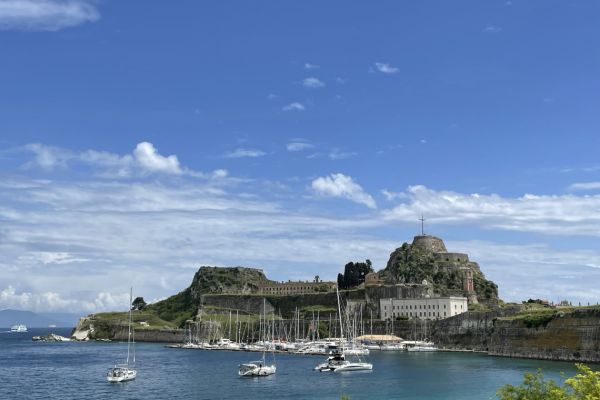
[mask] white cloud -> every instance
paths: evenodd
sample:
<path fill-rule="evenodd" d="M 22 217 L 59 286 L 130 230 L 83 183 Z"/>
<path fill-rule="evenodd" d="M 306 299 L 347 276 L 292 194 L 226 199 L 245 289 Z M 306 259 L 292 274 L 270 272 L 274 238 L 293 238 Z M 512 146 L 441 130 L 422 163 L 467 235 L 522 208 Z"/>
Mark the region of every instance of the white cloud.
<path fill-rule="evenodd" d="M 328 157 L 332 160 L 341 160 L 350 158 L 354 157 L 358 155 L 356 152 L 346 152 L 339 150 L 341 149 L 334 148 L 329 152 Z"/>
<path fill-rule="evenodd" d="M 600 182 L 581 182 L 579 183 L 575 183 L 571 184 L 568 188 L 569 191 L 583 191 L 596 190 L 600 189 Z"/>
<path fill-rule="evenodd" d="M 26 291 L 22 291 L 18 292 L 12 285 L 0 290 L 0 309 L 5 308 L 9 308 L 42 312 L 54 312 L 58 311 L 67 312 L 86 312 L 111 311 L 127 309 L 129 298 L 129 292 L 120 293 L 98 292 L 88 294 L 84 297 L 74 298 L 66 298 L 59 293 L 49 291 L 34 293 Z"/>
<path fill-rule="evenodd" d="M 362 204 L 372 209 L 377 208 L 375 201 L 369 194 L 364 191 L 362 187 L 358 184 L 349 176 L 339 173 L 335 173 L 328 176 L 316 178 L 311 184 L 312 189 L 317 195 L 325 196 L 345 198 L 356 203 Z"/>
<path fill-rule="evenodd" d="M 30 168 L 36 166 L 47 171 L 57 168 L 64 168 L 67 166 L 67 162 L 74 157 L 72 153 L 64 149 L 53 146 L 48 146 L 38 143 L 32 143 L 25 146 L 25 149 L 34 153 L 36 158 L 25 165 L 26 168 Z"/>
<path fill-rule="evenodd" d="M 483 32 L 493 34 L 498 33 L 502 30 L 501 28 L 491 24 L 488 24 L 483 30 Z"/>
<path fill-rule="evenodd" d="M 98 294 L 110 289 L 111 293 L 127 292 L 129 285 L 148 299 L 167 296 L 178 292 L 189 284 L 197 267 L 201 265 L 242 265 L 263 267 L 274 279 L 306 278 L 316 274 L 334 279 L 339 269 L 352 257 L 359 259 L 375 253 L 371 258 L 381 264 L 388 251 L 380 251 L 383 241 L 351 233 L 355 227 L 374 225 L 373 220 L 327 218 L 317 217 L 287 209 L 260 196 L 257 188 L 262 183 L 254 181 L 246 183 L 248 190 L 211 181 L 157 180 L 137 182 L 131 179 L 126 182 L 98 180 L 37 182 L 26 178 L 19 184 L 0 184 L 0 216 L 0 282 L 18 289 L 0 307 L 16 305 L 23 297 L 22 308 L 38 304 L 37 310 L 97 311 L 109 308 L 108 301 L 97 300 Z"/>
<path fill-rule="evenodd" d="M 0 0 L 0 30 L 50 31 L 57 31 L 61 29 L 77 26 L 87 22 L 92 22 L 97 21 L 101 16 L 96 8 L 90 1 L 80 0 Z"/>
<path fill-rule="evenodd" d="M 177 156 L 171 155 L 166 157 L 159 154 L 154 146 L 148 142 L 141 142 L 136 147 L 133 153 L 140 166 L 144 169 L 153 172 L 162 172 L 172 174 L 181 174 L 182 172 Z"/>
<path fill-rule="evenodd" d="M 405 194 L 407 200 L 394 208 L 383 212 L 384 219 L 402 221 L 413 221 L 416 215 L 425 214 L 431 223 L 452 224 L 476 224 L 488 229 L 497 229 L 560 235 L 579 235 L 600 236 L 600 195 L 592 196 L 557 195 L 536 195 L 528 194 L 515 198 L 508 198 L 497 195 L 466 194 L 449 191 L 436 191 L 420 185 L 409 187 Z"/>
<path fill-rule="evenodd" d="M 498 284 L 500 297 L 509 301 L 520 301 L 532 298 L 540 298 L 555 302 L 566 299 L 574 303 L 591 301 L 595 304 L 600 297 L 600 290 L 597 283 L 600 279 L 600 252 L 593 250 L 576 250 L 562 251 L 541 243 L 525 244 L 506 244 L 474 240 L 476 241 L 446 242 L 447 247 L 452 251 L 456 251 L 468 253 L 471 260 L 478 262 L 487 278 Z"/>
<path fill-rule="evenodd" d="M 345 84 L 347 81 L 348 80 L 340 77 L 336 77 L 335 81 L 337 82 L 335 83 L 341 84 Z"/>
<path fill-rule="evenodd" d="M 279 96 L 279 95 L 272 93 L 270 93 L 267 97 L 268 100 L 273 100 L 278 98 Z"/>
<path fill-rule="evenodd" d="M 218 169 L 214 171 L 213 170 L 212 174 L 214 178 L 224 178 L 228 177 L 229 174 L 227 170 L 223 169 Z"/>
<path fill-rule="evenodd" d="M 305 106 L 301 103 L 297 102 L 293 102 L 287 105 L 282 108 L 283 111 L 301 111 L 305 110 Z"/>
<path fill-rule="evenodd" d="M 325 83 L 319 80 L 318 78 L 314 77 L 308 77 L 303 80 L 302 84 L 304 87 L 311 88 L 320 88 L 325 86 Z"/>
<path fill-rule="evenodd" d="M 389 63 L 384 63 L 376 62 L 375 65 L 377 71 L 387 74 L 394 74 L 398 72 L 399 72 L 399 68 L 391 66 Z"/>
<path fill-rule="evenodd" d="M 132 153 L 123 155 L 103 151 L 89 150 L 78 152 L 37 143 L 25 145 L 25 149 L 35 154 L 34 159 L 24 164 L 26 168 L 38 167 L 46 171 L 51 171 L 57 168 L 66 168 L 71 164 L 84 164 L 100 170 L 97 175 L 107 177 L 130 177 L 136 175 L 156 174 L 185 175 L 197 177 L 212 177 L 206 174 L 182 167 L 176 155 L 162 156 L 151 142 L 139 142 Z"/>
<path fill-rule="evenodd" d="M 317 69 L 319 68 L 319 65 L 313 64 L 307 62 L 307 63 L 304 64 L 304 68 L 308 70 Z"/>
<path fill-rule="evenodd" d="M 252 149 L 237 148 L 233 151 L 226 154 L 225 157 L 228 158 L 246 158 L 244 157 L 252 158 L 261 157 L 267 154 L 264 151 Z"/>
<path fill-rule="evenodd" d="M 286 145 L 286 149 L 290 152 L 299 152 L 308 149 L 314 148 L 314 145 L 311 144 L 304 141 L 300 141 L 299 140 L 290 142 Z"/>
<path fill-rule="evenodd" d="M 388 201 L 392 201 L 394 200 L 406 198 L 406 195 L 403 193 L 393 192 L 386 190 L 388 189 L 385 189 L 381 190 L 381 192 Z"/>

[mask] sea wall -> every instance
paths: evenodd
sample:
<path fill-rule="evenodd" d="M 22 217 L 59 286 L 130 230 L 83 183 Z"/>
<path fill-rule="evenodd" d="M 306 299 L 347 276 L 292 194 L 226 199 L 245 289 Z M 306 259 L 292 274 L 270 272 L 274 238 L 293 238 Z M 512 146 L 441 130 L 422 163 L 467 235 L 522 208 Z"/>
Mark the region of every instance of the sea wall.
<path fill-rule="evenodd" d="M 582 309 L 564 313 L 558 312 L 556 316 L 545 324 L 535 327 L 528 327 L 524 319 L 506 319 L 500 318 L 494 322 L 494 329 L 490 338 L 489 355 L 513 357 L 586 362 L 600 362 L 600 309 Z"/>
<path fill-rule="evenodd" d="M 184 329 L 144 329 L 135 331 L 135 342 L 148 342 L 171 343 L 180 343 L 184 342 L 186 333 Z M 127 326 L 120 327 L 115 327 L 110 338 L 111 340 L 120 341 L 127 341 L 128 331 Z"/>

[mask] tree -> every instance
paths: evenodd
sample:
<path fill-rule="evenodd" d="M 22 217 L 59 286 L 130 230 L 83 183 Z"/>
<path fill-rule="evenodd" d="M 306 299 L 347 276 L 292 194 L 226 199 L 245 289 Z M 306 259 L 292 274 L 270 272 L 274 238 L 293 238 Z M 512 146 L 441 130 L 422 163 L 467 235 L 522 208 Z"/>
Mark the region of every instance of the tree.
<path fill-rule="evenodd" d="M 147 305 L 148 304 L 144 301 L 143 297 L 136 297 L 132 303 L 132 310 L 143 310 Z"/>
<path fill-rule="evenodd" d="M 499 399 L 504 400 L 585 400 L 600 399 L 600 372 L 592 370 L 584 364 L 576 364 L 578 374 L 571 378 L 565 380 L 563 387 L 552 380 L 546 380 L 543 375 L 540 369 L 535 374 L 529 373 L 525 374 L 523 384 L 518 386 L 506 385 L 499 389 L 497 393 Z"/>
<path fill-rule="evenodd" d="M 355 287 L 359 285 L 365 281 L 366 274 L 373 271 L 370 260 L 366 260 L 366 262 L 350 262 L 345 265 L 344 270 L 344 274 L 338 274 L 338 285 L 340 289 L 347 289 Z"/>

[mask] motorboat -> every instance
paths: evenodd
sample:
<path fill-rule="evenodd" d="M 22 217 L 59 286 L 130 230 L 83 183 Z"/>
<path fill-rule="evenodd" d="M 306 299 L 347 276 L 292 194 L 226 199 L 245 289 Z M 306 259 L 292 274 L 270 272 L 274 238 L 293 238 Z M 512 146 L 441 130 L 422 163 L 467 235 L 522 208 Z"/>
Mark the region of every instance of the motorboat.
<path fill-rule="evenodd" d="M 334 369 L 333 368 L 333 372 L 340 372 L 361 371 L 373 370 L 373 366 L 371 363 L 363 362 L 356 362 L 346 361 L 346 362 L 339 366 Z"/>
<path fill-rule="evenodd" d="M 22 324 L 19 324 L 12 326 L 10 331 L 14 333 L 23 333 L 28 331 L 26 325 Z"/>
<path fill-rule="evenodd" d="M 327 361 L 316 366 L 314 369 L 318 371 L 323 372 L 333 371 L 347 362 L 344 353 L 340 352 L 335 352 L 328 357 Z"/>

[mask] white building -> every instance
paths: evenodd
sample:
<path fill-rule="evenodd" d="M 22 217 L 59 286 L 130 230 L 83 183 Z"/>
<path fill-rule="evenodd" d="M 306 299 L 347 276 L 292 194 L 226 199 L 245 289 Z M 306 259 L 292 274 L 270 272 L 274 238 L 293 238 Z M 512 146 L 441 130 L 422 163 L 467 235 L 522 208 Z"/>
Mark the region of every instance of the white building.
<path fill-rule="evenodd" d="M 414 299 L 410 298 L 398 299 L 389 298 L 380 300 L 380 318 L 384 320 L 392 318 L 394 319 L 401 316 L 420 319 L 444 319 L 468 311 L 467 297 L 435 297 L 433 298 L 420 298 Z"/>

